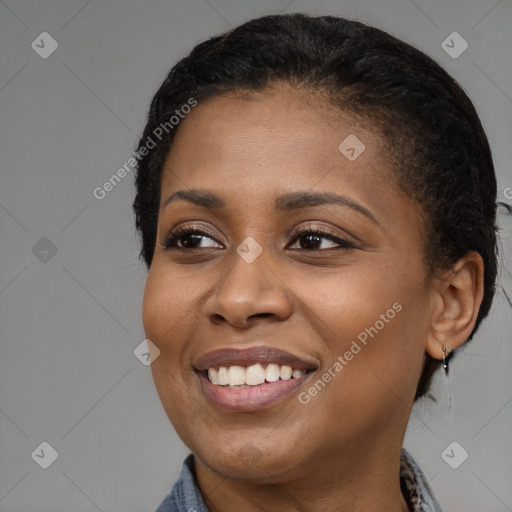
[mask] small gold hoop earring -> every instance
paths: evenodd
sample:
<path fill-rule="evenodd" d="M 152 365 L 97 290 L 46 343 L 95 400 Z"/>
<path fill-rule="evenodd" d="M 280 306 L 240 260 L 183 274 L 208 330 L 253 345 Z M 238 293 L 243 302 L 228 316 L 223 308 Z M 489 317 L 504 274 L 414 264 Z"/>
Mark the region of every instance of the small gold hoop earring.
<path fill-rule="evenodd" d="M 443 367 L 446 373 L 448 370 L 447 357 L 452 351 L 453 350 L 446 346 L 443 346 L 443 355 L 442 357 Z"/>

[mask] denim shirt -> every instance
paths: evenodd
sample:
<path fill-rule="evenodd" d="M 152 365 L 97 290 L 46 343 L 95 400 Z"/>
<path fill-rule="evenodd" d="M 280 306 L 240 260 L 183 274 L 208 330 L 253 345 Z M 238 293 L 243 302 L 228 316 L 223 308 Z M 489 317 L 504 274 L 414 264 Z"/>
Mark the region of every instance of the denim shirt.
<path fill-rule="evenodd" d="M 400 484 L 402 493 L 409 507 L 412 512 L 442 512 L 431 488 L 422 471 L 408 452 L 402 447 L 400 462 Z M 170 492 L 159 506 L 155 512 L 209 512 L 195 479 L 194 459 L 191 453 L 184 461 L 179 479 L 175 483 Z"/>

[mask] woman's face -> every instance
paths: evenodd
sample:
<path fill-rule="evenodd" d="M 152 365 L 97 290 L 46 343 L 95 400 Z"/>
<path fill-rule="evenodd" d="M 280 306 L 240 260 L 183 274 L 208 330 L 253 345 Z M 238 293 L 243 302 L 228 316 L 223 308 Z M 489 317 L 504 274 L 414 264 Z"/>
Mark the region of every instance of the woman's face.
<path fill-rule="evenodd" d="M 180 437 L 199 459 L 221 474 L 275 481 L 323 467 L 332 458 L 341 461 L 401 443 L 423 363 L 432 299 L 424 264 L 424 228 L 418 205 L 395 186 L 387 156 L 395 149 L 375 133 L 318 98 L 282 86 L 259 93 L 231 93 L 199 103 L 181 123 L 163 172 L 156 246 L 145 289 L 142 317 L 146 335 L 161 351 L 151 366 L 156 387 L 166 412 Z M 167 238 L 178 230 L 190 231 L 173 238 L 165 248 Z"/>

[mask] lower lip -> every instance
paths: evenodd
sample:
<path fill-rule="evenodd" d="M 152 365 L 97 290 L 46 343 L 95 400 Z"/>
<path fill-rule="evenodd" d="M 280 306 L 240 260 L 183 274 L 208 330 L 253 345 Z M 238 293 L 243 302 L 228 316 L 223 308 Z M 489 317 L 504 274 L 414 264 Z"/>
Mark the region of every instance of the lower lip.
<path fill-rule="evenodd" d="M 293 394 L 310 376 L 313 372 L 309 372 L 297 379 L 293 378 L 286 380 L 278 380 L 274 382 L 268 382 L 255 386 L 235 389 L 231 389 L 227 386 L 222 386 L 213 384 L 209 381 L 204 372 L 199 372 L 198 374 L 201 387 L 204 395 L 217 406 L 234 411 L 253 411 L 267 408 L 274 404 L 283 400 Z"/>

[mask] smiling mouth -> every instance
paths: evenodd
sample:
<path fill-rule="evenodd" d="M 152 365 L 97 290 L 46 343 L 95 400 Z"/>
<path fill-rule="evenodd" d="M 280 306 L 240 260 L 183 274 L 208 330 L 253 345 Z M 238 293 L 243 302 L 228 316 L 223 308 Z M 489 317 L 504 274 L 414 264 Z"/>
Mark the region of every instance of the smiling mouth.
<path fill-rule="evenodd" d="M 288 365 L 282 365 L 274 363 L 264 364 L 257 363 L 249 366 L 241 366 L 237 365 L 227 366 L 222 366 L 205 370 L 205 375 L 212 384 L 216 386 L 227 387 L 230 389 L 240 389 L 257 386 L 267 383 L 271 383 L 279 381 L 288 381 L 292 379 L 299 379 L 308 373 L 314 371 L 314 368 L 306 369 L 295 369 Z"/>
<path fill-rule="evenodd" d="M 275 347 L 263 345 L 243 349 L 228 347 L 204 354 L 193 362 L 193 369 L 198 377 L 200 387 L 205 398 L 213 405 L 222 409 L 235 412 L 249 412 L 268 408 L 291 397 L 309 379 L 311 375 L 320 365 L 311 358 L 305 359 L 293 354 Z"/>

